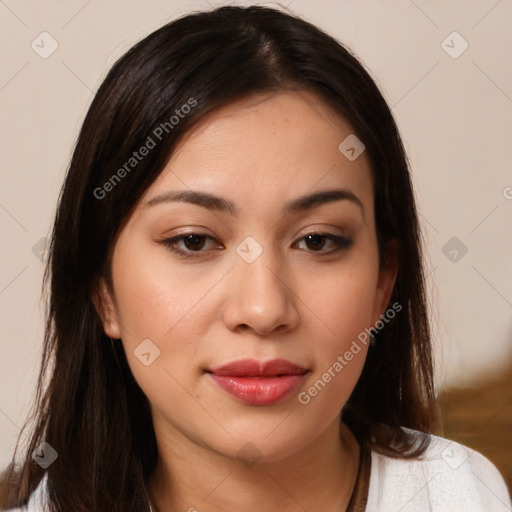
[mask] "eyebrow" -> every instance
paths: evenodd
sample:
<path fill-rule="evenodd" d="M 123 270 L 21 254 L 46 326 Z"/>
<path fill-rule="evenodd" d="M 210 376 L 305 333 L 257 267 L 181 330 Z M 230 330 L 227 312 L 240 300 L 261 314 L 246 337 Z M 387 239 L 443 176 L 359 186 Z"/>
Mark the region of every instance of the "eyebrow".
<path fill-rule="evenodd" d="M 237 217 L 239 210 L 235 204 L 229 200 L 223 198 L 209 193 L 197 191 L 188 190 L 184 191 L 170 191 L 157 195 L 147 202 L 143 207 L 151 207 L 160 204 L 170 202 L 186 202 L 220 212 L 228 213 Z M 364 219 L 364 207 L 362 201 L 349 189 L 341 188 L 315 192 L 301 196 L 285 204 L 284 209 L 284 214 L 295 214 L 309 210 L 324 204 L 342 200 L 347 200 L 355 204 L 360 208 Z"/>

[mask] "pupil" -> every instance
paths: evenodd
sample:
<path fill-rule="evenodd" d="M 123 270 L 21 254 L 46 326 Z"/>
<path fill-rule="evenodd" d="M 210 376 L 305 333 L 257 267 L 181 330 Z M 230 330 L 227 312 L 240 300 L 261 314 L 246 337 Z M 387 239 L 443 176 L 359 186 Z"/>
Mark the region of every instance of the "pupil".
<path fill-rule="evenodd" d="M 203 244 L 205 243 L 201 244 L 201 235 L 188 235 L 185 239 L 185 243 L 188 249 L 201 249 Z M 197 245 L 198 243 L 201 247 L 190 247 Z"/>
<path fill-rule="evenodd" d="M 313 246 L 316 247 L 323 245 L 320 243 L 322 238 L 322 235 L 319 235 L 315 234 L 313 235 L 308 235 L 308 238 L 311 243 L 312 241 Z"/>

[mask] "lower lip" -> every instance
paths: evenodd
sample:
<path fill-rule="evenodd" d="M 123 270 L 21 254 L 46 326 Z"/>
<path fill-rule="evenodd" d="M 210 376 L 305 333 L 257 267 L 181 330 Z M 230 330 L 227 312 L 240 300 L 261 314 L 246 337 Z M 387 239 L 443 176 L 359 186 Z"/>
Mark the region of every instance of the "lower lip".
<path fill-rule="evenodd" d="M 249 405 L 270 405 L 284 400 L 289 397 L 304 379 L 304 374 L 294 375 L 287 375 L 276 377 L 252 377 L 222 376 L 209 373 L 213 381 L 221 388 L 240 401 Z"/>

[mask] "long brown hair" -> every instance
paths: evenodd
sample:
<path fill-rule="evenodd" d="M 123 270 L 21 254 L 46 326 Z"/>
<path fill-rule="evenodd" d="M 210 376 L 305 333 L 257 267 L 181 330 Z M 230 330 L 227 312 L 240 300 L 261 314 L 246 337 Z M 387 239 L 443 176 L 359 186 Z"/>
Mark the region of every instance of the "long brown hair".
<path fill-rule="evenodd" d="M 131 373 L 121 344 L 113 344 L 105 334 L 94 303 L 95 286 L 101 276 L 110 283 L 110 258 L 117 234 L 146 189 L 160 174 L 178 142 L 204 115 L 250 94 L 286 90 L 311 90 L 351 124 L 358 138 L 365 144 L 373 172 L 376 224 L 381 262 L 386 260 L 390 240 L 395 243 L 399 269 L 390 303 L 398 303 L 403 309 L 376 337 L 376 344 L 370 348 L 362 375 L 341 415 L 360 440 L 370 443 L 374 450 L 396 457 L 415 457 L 424 452 L 429 437 L 412 438 L 401 427 L 432 433 L 436 412 L 419 227 L 407 159 L 394 119 L 378 88 L 357 58 L 339 42 L 302 19 L 271 8 L 255 7 L 224 7 L 208 12 L 193 13 L 169 23 L 143 39 L 116 62 L 101 85 L 85 118 L 59 199 L 44 281 L 49 293 L 44 349 L 32 417 L 26 422 L 16 448 L 30 420 L 36 421 L 20 468 L 15 467 L 15 458 L 2 476 L 3 506 L 21 506 L 47 472 L 50 511 L 147 511 L 144 486 L 156 463 L 157 449 L 148 401 Z M 155 147 L 118 181 L 111 178 L 148 139 L 157 127 L 168 123 Z M 57 461 L 44 470 L 30 456 L 43 440 L 59 453 Z M 192 100 L 197 103 L 175 125 L 168 120 Z"/>

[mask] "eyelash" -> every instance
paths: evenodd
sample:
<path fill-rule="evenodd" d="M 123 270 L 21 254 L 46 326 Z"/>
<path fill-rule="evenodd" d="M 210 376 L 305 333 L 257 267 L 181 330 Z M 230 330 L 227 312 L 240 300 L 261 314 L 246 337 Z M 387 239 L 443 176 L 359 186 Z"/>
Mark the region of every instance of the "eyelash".
<path fill-rule="evenodd" d="M 186 251 L 177 247 L 178 242 L 192 236 L 196 236 L 211 240 L 215 240 L 215 238 L 207 234 L 195 233 L 192 232 L 165 239 L 159 242 L 166 247 L 181 256 L 188 258 L 194 258 L 206 251 L 200 250 L 196 251 L 186 250 Z M 312 250 L 308 252 L 317 253 L 322 256 L 328 256 L 350 247 L 354 243 L 353 239 L 344 236 L 340 236 L 329 233 L 310 232 L 302 237 L 297 241 L 301 241 L 310 236 L 317 236 L 328 239 L 335 243 L 335 249 L 328 251 L 316 251 Z"/>

